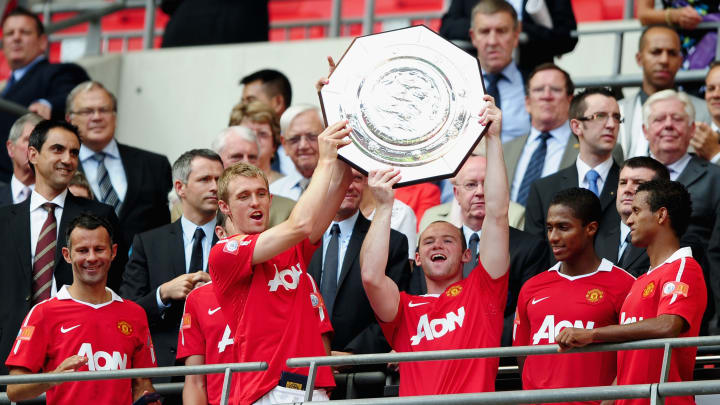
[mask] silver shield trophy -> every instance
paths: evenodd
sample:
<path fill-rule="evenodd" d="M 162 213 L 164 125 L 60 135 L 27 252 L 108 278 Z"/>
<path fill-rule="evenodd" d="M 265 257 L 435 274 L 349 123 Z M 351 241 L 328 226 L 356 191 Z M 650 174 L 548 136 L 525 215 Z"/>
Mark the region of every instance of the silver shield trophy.
<path fill-rule="evenodd" d="M 338 151 L 341 158 L 366 175 L 370 170 L 393 166 L 401 171 L 402 179 L 397 187 L 454 176 L 484 134 L 485 127 L 478 123 L 478 114 L 485 91 L 478 60 L 423 25 L 355 38 L 350 45 L 319 95 L 326 125 L 346 118 L 352 128 L 350 136 L 352 143 Z"/>

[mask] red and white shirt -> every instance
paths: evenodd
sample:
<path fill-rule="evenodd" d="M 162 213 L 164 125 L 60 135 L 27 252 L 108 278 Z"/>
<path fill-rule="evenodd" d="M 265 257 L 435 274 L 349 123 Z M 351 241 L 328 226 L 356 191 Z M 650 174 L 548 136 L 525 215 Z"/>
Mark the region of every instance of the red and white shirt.
<path fill-rule="evenodd" d="M 86 356 L 89 362 L 77 371 L 112 370 L 155 367 L 156 363 L 145 311 L 137 304 L 121 298 L 108 288 L 112 296 L 111 301 L 101 304 L 91 304 L 75 300 L 67 290 L 67 286 L 63 286 L 54 297 L 39 303 L 32 308 L 24 320 L 6 363 L 8 367 L 23 367 L 34 373 L 53 371 L 63 361 L 72 355 Z M 88 403 L 128 405 L 132 403 L 131 379 L 115 379 L 79 382 L 66 382 L 50 389 L 46 392 L 48 405 Z"/>
<path fill-rule="evenodd" d="M 692 258 L 692 252 L 689 246 L 678 250 L 662 264 L 642 275 L 635 281 L 621 309 L 620 324 L 629 324 L 666 314 L 681 316 L 690 327 L 678 337 L 687 337 L 698 336 L 701 322 L 707 303 L 707 290 L 701 266 Z M 618 351 L 618 385 L 658 383 L 662 366 L 663 349 Z M 692 381 L 697 347 L 672 349 L 668 382 Z M 664 400 L 667 405 L 686 404 L 695 404 L 692 395 L 683 397 L 669 397 Z M 649 404 L 649 399 L 636 399 L 632 400 L 617 400 L 616 405 L 630 405 Z"/>
<path fill-rule="evenodd" d="M 177 359 L 181 360 L 193 355 L 199 355 L 204 356 L 206 364 L 234 363 L 233 350 L 233 335 L 215 295 L 214 287 L 212 282 L 192 290 L 187 296 L 178 339 Z M 209 405 L 220 404 L 224 376 L 220 374 L 208 374 L 206 378 L 207 396 Z M 230 403 L 234 405 L 234 401 L 231 390 Z M 233 382 L 237 374 L 233 373 Z"/>
<path fill-rule="evenodd" d="M 619 323 L 620 310 L 627 294 L 635 280 L 633 276 L 604 259 L 594 272 L 578 276 L 568 276 L 560 272 L 561 262 L 547 271 L 533 277 L 524 284 L 519 294 L 513 333 L 513 346 L 522 346 L 556 344 L 555 337 L 566 327 L 591 329 Z M 556 355 L 541 355 L 527 356 L 522 371 L 523 390 L 611 385 L 616 375 L 616 352 L 599 352 Z M 601 401 L 577 402 L 577 404 L 598 403 Z"/>
<path fill-rule="evenodd" d="M 379 322 L 385 336 L 394 350 L 400 352 L 499 347 L 508 287 L 508 273 L 497 279 L 492 279 L 480 262 L 467 278 L 448 287 L 442 294 L 417 296 L 401 292 L 397 316 L 391 323 Z M 400 396 L 482 392 L 494 391 L 496 376 L 499 362 L 498 358 L 400 363 Z"/>
<path fill-rule="evenodd" d="M 235 236 L 218 242 L 211 251 L 208 266 L 218 301 L 234 333 L 236 362 L 266 361 L 269 368 L 263 372 L 236 373 L 235 396 L 239 404 L 251 404 L 277 385 L 283 371 L 307 375 L 309 368 L 288 368 L 285 363 L 288 358 L 327 355 L 320 335 L 333 331 L 321 297 L 311 276 L 306 273 L 307 266 L 317 246 L 306 240 L 265 262 L 252 266 L 252 257 L 259 234 Z M 319 367 L 315 387 L 322 388 L 334 387 L 334 379 L 330 367 Z"/>

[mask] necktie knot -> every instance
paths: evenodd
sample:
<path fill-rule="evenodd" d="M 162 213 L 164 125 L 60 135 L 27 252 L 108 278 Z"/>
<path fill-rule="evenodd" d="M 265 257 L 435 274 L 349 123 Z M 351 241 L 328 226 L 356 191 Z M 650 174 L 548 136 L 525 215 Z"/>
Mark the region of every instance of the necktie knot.
<path fill-rule="evenodd" d="M 489 86 L 496 86 L 499 81 L 505 78 L 505 76 L 501 73 L 487 73 L 486 76 L 488 83 Z"/>
<path fill-rule="evenodd" d="M 544 143 L 552 136 L 549 132 L 543 132 L 539 135 L 539 139 Z"/>
<path fill-rule="evenodd" d="M 43 204 L 40 206 L 50 214 L 53 214 L 56 207 L 56 204 L 51 202 L 47 202 Z"/>
<path fill-rule="evenodd" d="M 593 169 L 589 170 L 586 175 L 587 180 L 592 182 L 596 182 L 600 176 L 598 172 L 597 172 Z"/>
<path fill-rule="evenodd" d="M 625 242 L 629 244 L 631 244 L 631 232 L 628 232 L 627 236 L 626 234 Z"/>
<path fill-rule="evenodd" d="M 310 179 L 302 177 L 298 182 L 298 186 L 302 189 L 301 190 L 303 193 L 307 188 L 310 182 Z"/>
<path fill-rule="evenodd" d="M 104 152 L 96 152 L 93 156 L 92 154 L 92 158 L 99 163 L 104 162 L 106 156 Z"/>
<path fill-rule="evenodd" d="M 340 229 L 338 224 L 336 223 L 334 224 L 333 224 L 330 230 L 330 235 L 333 236 L 339 236 L 340 232 Z"/>
<path fill-rule="evenodd" d="M 469 240 L 472 245 L 474 241 L 476 244 L 479 240 L 479 237 L 477 233 L 473 233 Z"/>
<path fill-rule="evenodd" d="M 197 227 L 194 233 L 194 240 L 199 241 L 200 241 L 205 237 L 205 233 L 202 228 L 198 227 Z"/>
<path fill-rule="evenodd" d="M 599 191 L 597 183 L 597 181 L 600 177 L 599 173 L 593 169 L 590 169 L 586 174 L 586 179 L 588 183 L 588 189 L 592 192 L 597 196 L 599 196 Z"/>

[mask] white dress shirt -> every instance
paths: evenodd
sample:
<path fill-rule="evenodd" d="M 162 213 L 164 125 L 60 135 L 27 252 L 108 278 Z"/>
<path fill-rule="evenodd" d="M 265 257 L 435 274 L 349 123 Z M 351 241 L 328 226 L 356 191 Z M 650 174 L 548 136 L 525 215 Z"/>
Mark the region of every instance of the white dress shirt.
<path fill-rule="evenodd" d="M 625 240 L 627 236 L 631 231 L 630 227 L 621 221 L 620 224 L 620 242 L 618 254 L 618 263 L 629 243 Z"/>
<path fill-rule="evenodd" d="M 463 234 L 465 238 L 466 245 L 469 249 L 470 239 L 473 234 L 477 234 L 479 239 L 481 235 L 482 228 L 477 231 L 473 231 L 469 228 L 463 224 L 462 228 Z M 479 254 L 479 242 L 478 245 L 478 252 L 474 252 Z"/>
<path fill-rule="evenodd" d="M 673 163 L 665 165 L 669 172 L 671 181 L 676 181 L 677 179 L 687 166 L 691 159 L 691 155 L 687 153 L 685 155 Z M 655 156 L 651 154 L 650 157 L 651 157 L 657 160 Z"/>
<path fill-rule="evenodd" d="M 302 187 L 300 186 L 300 182 L 304 177 L 298 173 L 290 174 L 277 180 L 271 184 L 269 190 L 272 195 L 277 195 L 297 201 L 301 195 L 303 191 Z"/>
<path fill-rule="evenodd" d="M 568 120 L 558 127 L 549 131 L 551 137 L 547 139 L 546 143 L 547 147 L 543 169 L 540 178 L 545 177 L 558 171 L 566 147 L 571 134 Z M 517 164 L 513 180 L 511 186 L 511 200 L 516 201 L 520 186 L 531 158 L 536 149 L 540 146 L 541 142 L 540 137 L 541 131 L 533 127 L 527 140 Z"/>
<path fill-rule="evenodd" d="M 391 229 L 395 230 L 405 235 L 408 241 L 408 257 L 411 261 L 415 259 L 415 252 L 417 244 L 417 220 L 413 210 L 405 203 L 399 200 L 395 199 L 393 204 L 391 218 Z M 374 216 L 374 211 L 367 217 L 370 221 Z"/>
<path fill-rule="evenodd" d="M 613 159 L 612 156 L 605 161 L 592 168 L 588 165 L 578 156 L 576 163 L 577 172 L 578 172 L 579 187 L 589 189 L 589 183 L 586 178 L 587 173 L 593 168 L 599 175 L 597 182 L 597 188 L 600 195 L 607 180 L 608 175 L 613 163 Z"/>
<path fill-rule="evenodd" d="M 26 200 L 34 189 L 34 184 L 27 186 L 17 179 L 13 173 L 10 184 L 12 199 L 13 197 L 13 204 L 17 204 L 22 202 Z"/>
<path fill-rule="evenodd" d="M 338 222 L 333 221 L 323 235 L 323 252 L 322 259 L 323 273 L 325 272 L 324 265 L 328 247 L 331 237 L 331 230 L 334 224 L 338 224 L 340 230 L 338 248 L 338 260 L 336 274 L 338 283 L 341 273 L 342 265 L 353 230 L 359 214 L 359 210 L 350 217 L 342 221 Z"/>
<path fill-rule="evenodd" d="M 125 200 L 128 185 L 126 176 L 119 152 L 118 146 L 116 140 L 112 139 L 108 145 L 101 151 L 106 155 L 104 161 L 112 186 L 121 202 Z M 79 159 L 82 165 L 84 173 L 90 185 L 95 196 L 101 196 L 97 175 L 98 162 L 93 157 L 96 153 L 82 143 L 79 153 Z M 148 175 L 154 175 L 149 172 Z"/>
<path fill-rule="evenodd" d="M 31 239 L 30 244 L 31 251 L 30 252 L 31 264 L 34 262 L 35 252 L 39 236 L 43 225 L 48 217 L 48 212 L 41 206 L 49 201 L 57 205 L 54 210 L 54 215 L 57 223 L 56 230 L 56 238 L 59 231 L 64 205 L 68 191 L 67 188 L 52 200 L 48 200 L 37 192 L 33 190 L 30 196 L 30 205 L 29 209 L 30 215 L 30 235 Z M 57 292 L 57 285 L 54 277 L 53 277 L 51 289 L 51 297 L 54 297 Z"/>

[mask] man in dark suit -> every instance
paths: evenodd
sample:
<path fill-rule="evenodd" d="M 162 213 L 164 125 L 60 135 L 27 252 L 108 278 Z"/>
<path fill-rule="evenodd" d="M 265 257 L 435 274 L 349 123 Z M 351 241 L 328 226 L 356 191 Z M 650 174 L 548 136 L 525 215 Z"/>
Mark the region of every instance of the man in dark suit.
<path fill-rule="evenodd" d="M 714 309 L 720 305 L 720 187 L 720 167 L 687 152 L 696 126 L 693 104 L 687 94 L 669 89 L 660 91 L 651 95 L 643 106 L 643 115 L 644 119 L 643 130 L 649 145 L 650 156 L 667 166 L 671 180 L 679 182 L 684 185 L 690 194 L 692 203 L 692 211 L 689 227 L 681 239 L 681 243 L 685 246 L 690 245 L 693 249 L 693 255 L 703 267 L 708 288 L 708 308 L 706 312 L 706 319 L 714 313 Z"/>
<path fill-rule="evenodd" d="M 618 227 L 619 219 L 614 203 L 618 181 L 619 167 L 613 158 L 612 153 L 616 145 L 621 118 L 617 101 L 611 92 L 604 88 L 586 89 L 574 97 L 569 108 L 570 125 L 573 133 L 579 139 L 579 154 L 574 164 L 551 175 L 540 179 L 532 184 L 527 201 L 525 215 L 525 230 L 547 241 L 546 218 L 550 203 L 558 191 L 573 187 L 586 188 L 595 193 L 600 199 L 602 211 L 597 235 L 604 235 L 611 228 Z M 595 247 L 599 257 L 606 257 L 606 252 L 598 250 L 598 238 L 595 239 Z"/>
<path fill-rule="evenodd" d="M 543 240 L 523 231 L 510 227 L 509 240 L 510 251 L 509 288 L 505 311 L 503 332 L 501 341 L 504 346 L 512 346 L 512 328 L 517 299 L 520 289 L 525 282 L 533 276 L 548 269 L 550 265 L 550 251 L 547 244 Z M 466 245 L 471 250 L 473 259 L 477 264 L 479 236 L 485 217 L 485 198 L 483 186 L 486 175 L 487 160 L 485 156 L 477 155 L 471 155 L 455 177 L 454 194 L 460 206 L 462 224 L 461 229 L 465 238 Z M 427 293 L 427 287 L 422 272 L 417 270 L 413 272 L 409 289 L 409 293 L 417 295 Z M 475 264 L 469 263 L 462 269 L 465 278 Z"/>
<path fill-rule="evenodd" d="M 11 76 L 0 94 L 5 99 L 22 105 L 46 119 L 62 119 L 65 113 L 65 103 L 67 94 L 77 84 L 88 79 L 87 73 L 76 64 L 50 64 L 45 56 L 48 46 L 48 41 L 43 25 L 36 15 L 23 8 L 17 8 L 8 14 L 3 24 L 3 52 L 12 71 Z M 5 141 L 10 128 L 18 116 L 5 112 L 0 112 L 0 137 Z M 9 181 L 12 171 L 11 160 L 6 156 L 0 153 L 0 181 Z"/>
<path fill-rule="evenodd" d="M 67 246 L 66 229 L 69 223 L 82 212 L 89 211 L 109 221 L 113 228 L 115 241 L 120 242 L 122 238 L 117 219 L 111 207 L 94 201 L 75 197 L 69 193 L 67 187 L 77 168 L 80 143 L 76 128 L 63 121 L 42 121 L 35 128 L 30 136 L 28 154 L 36 175 L 36 185 L 30 197 L 22 203 L 0 207 L 0 255 L 5 263 L 0 268 L 3 281 L 0 285 L 0 358 L 6 358 L 24 317 L 34 304 L 53 295 L 65 284 L 72 284 L 73 276 L 71 267 L 62 257 L 62 248 Z M 120 243 L 117 258 L 109 273 L 108 286 L 114 289 L 118 287 L 128 250 Z M 7 374 L 4 363 L 0 367 L 0 372 Z"/>
<path fill-rule="evenodd" d="M 659 162 L 649 157 L 639 156 L 628 159 L 624 162 L 620 171 L 615 204 L 620 220 L 606 227 L 605 232 L 596 234 L 595 244 L 598 255 L 607 259 L 636 277 L 644 273 L 649 269 L 650 263 L 645 248 L 637 247 L 630 243 L 630 229 L 626 222 L 632 212 L 632 203 L 636 192 L 639 185 L 651 180 L 669 180 L 669 174 L 667 168 Z"/>
<path fill-rule="evenodd" d="M 170 216 L 166 197 L 172 187 L 170 163 L 165 156 L 119 143 L 114 138 L 116 126 L 117 105 L 116 98 L 98 82 L 90 81 L 78 84 L 68 96 L 68 109 L 67 120 L 79 128 L 82 141 L 80 156 L 81 169 L 86 176 L 97 199 L 102 202 L 114 206 L 129 243 L 135 234 L 170 223 Z"/>
<path fill-rule="evenodd" d="M 332 354 L 357 354 L 389 352 L 390 348 L 381 332 L 362 286 L 359 258 L 362 244 L 370 225 L 369 221 L 360 213 L 359 206 L 367 178 L 353 168 L 353 181 L 348 189 L 332 223 L 323 235 L 323 249 L 317 249 L 310 262 L 307 272 L 314 277 L 321 292 L 335 332 L 331 345 Z M 401 232 L 391 231 L 388 262 L 385 273 L 398 284 L 400 290 L 406 290 L 410 271 L 407 255 L 407 239 Z M 333 233 L 333 228 L 337 229 L 337 233 Z"/>
<path fill-rule="evenodd" d="M 222 160 L 215 152 L 205 149 L 195 149 L 182 154 L 173 165 L 174 188 L 182 204 L 183 216 L 173 223 L 136 235 L 133 242 L 131 256 L 127 265 L 120 290 L 120 295 L 136 302 L 145 309 L 154 343 L 159 366 L 175 365 L 177 337 L 186 296 L 197 284 L 211 281 L 206 269 L 210 250 L 216 241 L 215 231 L 217 204 L 217 180 L 223 172 Z"/>
<path fill-rule="evenodd" d="M 553 62 L 554 57 L 570 52 L 575 48 L 578 39 L 571 37 L 571 31 L 578 28 L 570 0 L 545 0 L 551 21 L 552 27 L 550 28 L 534 19 L 526 10 L 527 0 L 523 0 L 520 4 L 522 9 L 516 11 L 522 15 L 522 32 L 527 35 L 527 41 L 520 44 L 519 53 L 519 64 L 525 75 L 542 63 Z M 450 5 L 448 11 L 443 15 L 439 34 L 450 40 L 468 40 L 468 32 L 471 22 L 471 11 L 479 0 L 453 0 Z"/>
<path fill-rule="evenodd" d="M 36 124 L 43 120 L 40 116 L 34 113 L 27 113 L 19 118 L 12 126 L 6 144 L 8 155 L 12 161 L 13 170 L 13 174 L 9 183 L 5 185 L 0 186 L 0 206 L 20 203 L 29 197 L 35 182 L 35 175 L 29 164 L 28 157 L 28 148 L 29 136 Z"/>

